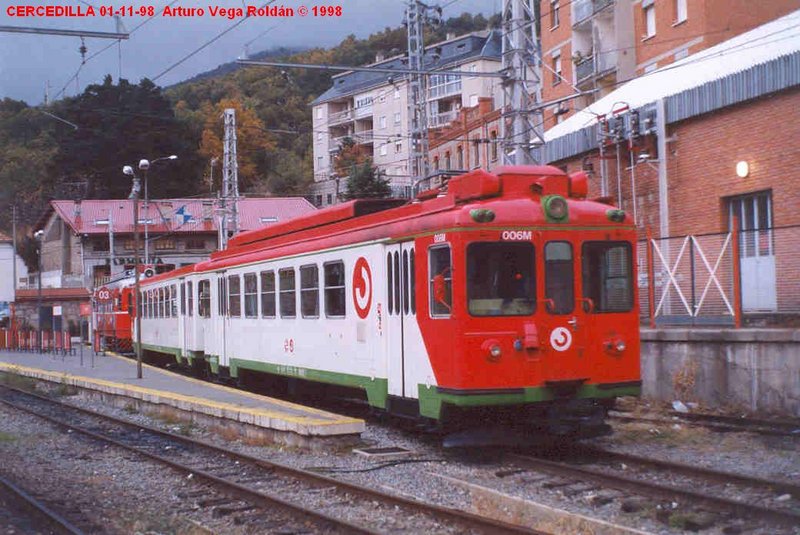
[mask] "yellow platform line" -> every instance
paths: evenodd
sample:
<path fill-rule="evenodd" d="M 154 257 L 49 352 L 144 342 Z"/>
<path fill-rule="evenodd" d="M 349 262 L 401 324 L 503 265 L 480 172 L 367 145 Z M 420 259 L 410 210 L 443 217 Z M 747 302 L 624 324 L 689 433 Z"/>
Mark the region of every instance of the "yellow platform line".
<path fill-rule="evenodd" d="M 319 409 L 297 404 L 287 401 L 257 394 L 251 392 L 213 383 L 190 377 L 155 366 L 144 363 L 141 366 L 166 375 L 174 376 L 179 379 L 252 399 L 262 401 L 267 400 L 271 403 L 293 409 L 315 414 L 343 419 L 349 422 L 363 422 L 363 420 L 340 415 Z M 136 362 L 131 359 L 114 352 L 106 351 L 107 355 L 117 359 L 125 361 L 127 363 Z"/>
<path fill-rule="evenodd" d="M 230 419 L 271 429 L 296 431 L 301 434 L 322 434 L 327 435 L 337 433 L 331 428 L 336 426 L 351 427 L 346 433 L 357 433 L 363 431 L 364 424 L 363 420 L 347 417 L 330 420 L 300 416 L 289 415 L 275 411 L 219 402 L 202 398 L 109 381 L 19 365 L 0 361 L 0 371 L 81 387 L 90 388 L 112 394 L 135 398 L 154 403 L 172 405 L 163 401 L 165 399 L 174 401 L 176 407 L 188 410 L 195 409 L 208 409 L 196 411 L 226 419 L 225 412 L 237 417 Z M 312 433 L 310 427 L 320 427 L 325 428 L 322 433 Z M 258 423 L 263 419 L 267 419 L 268 426 Z M 299 428 L 294 429 L 288 424 L 293 424 Z"/>

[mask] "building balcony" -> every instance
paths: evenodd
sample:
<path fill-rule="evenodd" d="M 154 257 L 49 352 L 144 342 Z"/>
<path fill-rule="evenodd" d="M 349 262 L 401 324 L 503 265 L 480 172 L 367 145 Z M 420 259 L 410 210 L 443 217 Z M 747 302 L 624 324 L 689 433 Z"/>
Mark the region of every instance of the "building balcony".
<path fill-rule="evenodd" d="M 455 110 L 432 115 L 428 116 L 428 124 L 429 128 L 435 128 L 449 125 L 449 124 L 457 119 L 459 114 L 459 110 Z"/>
<path fill-rule="evenodd" d="M 346 123 L 354 120 L 354 110 L 351 108 L 350 108 L 337 112 L 331 113 L 328 118 L 328 124 L 331 125 Z"/>
<path fill-rule="evenodd" d="M 595 14 L 601 11 L 607 7 L 615 3 L 615 0 L 574 0 L 572 4 L 572 16 L 573 26 L 580 24 L 590 19 Z"/>
<path fill-rule="evenodd" d="M 575 66 L 576 76 L 575 74 L 576 84 L 579 84 L 602 77 L 616 70 L 617 66 L 617 51 L 601 52 L 596 55 L 590 56 Z"/>
<path fill-rule="evenodd" d="M 371 105 L 363 106 L 355 108 L 355 118 L 358 119 L 370 117 L 371 119 L 373 112 L 373 106 Z"/>
<path fill-rule="evenodd" d="M 364 131 L 357 132 L 347 135 L 330 138 L 329 143 L 329 152 L 337 152 L 339 151 L 344 140 L 350 138 L 355 144 L 368 144 L 374 142 L 374 130 L 366 130 Z"/>
<path fill-rule="evenodd" d="M 462 83 L 460 79 L 453 81 L 444 84 L 433 86 L 428 89 L 428 100 L 434 100 L 454 95 L 460 94 L 462 90 Z"/>

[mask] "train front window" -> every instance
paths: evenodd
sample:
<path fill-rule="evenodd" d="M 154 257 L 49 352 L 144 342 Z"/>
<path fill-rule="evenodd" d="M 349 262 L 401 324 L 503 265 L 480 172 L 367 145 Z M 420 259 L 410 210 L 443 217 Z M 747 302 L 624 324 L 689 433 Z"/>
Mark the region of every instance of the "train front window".
<path fill-rule="evenodd" d="M 544 250 L 545 260 L 545 295 L 548 311 L 552 314 L 570 314 L 574 308 L 574 271 L 572 245 L 567 242 L 558 242 L 554 241 L 547 243 Z"/>
<path fill-rule="evenodd" d="M 531 243 L 521 242 L 507 243 L 484 242 L 470 244 L 467 249 L 467 296 L 469 313 L 475 316 L 505 316 L 528 315 L 534 313 L 536 298 L 535 291 L 534 248 Z"/>
<path fill-rule="evenodd" d="M 633 306 L 633 283 L 632 254 L 630 244 L 625 242 L 585 242 L 582 249 L 583 263 L 582 273 L 583 285 L 583 297 L 591 300 L 591 310 L 598 313 L 629 312 Z"/>

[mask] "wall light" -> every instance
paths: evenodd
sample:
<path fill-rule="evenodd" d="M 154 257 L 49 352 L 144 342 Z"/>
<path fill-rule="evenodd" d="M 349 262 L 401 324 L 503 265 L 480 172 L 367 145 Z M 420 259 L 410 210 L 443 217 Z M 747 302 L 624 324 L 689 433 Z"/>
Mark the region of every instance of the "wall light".
<path fill-rule="evenodd" d="M 749 165 L 747 161 L 739 161 L 736 165 L 736 173 L 738 177 L 742 178 L 746 178 L 749 174 Z"/>

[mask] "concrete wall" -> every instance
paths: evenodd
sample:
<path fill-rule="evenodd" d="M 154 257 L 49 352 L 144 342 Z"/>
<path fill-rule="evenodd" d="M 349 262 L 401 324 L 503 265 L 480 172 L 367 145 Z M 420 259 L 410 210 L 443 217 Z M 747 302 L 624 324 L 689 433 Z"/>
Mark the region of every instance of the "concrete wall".
<path fill-rule="evenodd" d="M 711 329 L 642 329 L 642 375 L 644 396 L 664 401 L 679 399 L 684 402 L 693 401 L 714 408 L 730 408 L 800 417 L 800 330 L 784 329 L 743 329 L 737 330 Z"/>

